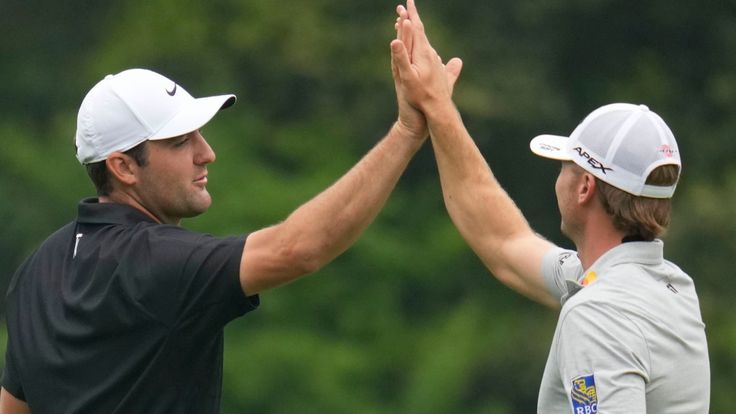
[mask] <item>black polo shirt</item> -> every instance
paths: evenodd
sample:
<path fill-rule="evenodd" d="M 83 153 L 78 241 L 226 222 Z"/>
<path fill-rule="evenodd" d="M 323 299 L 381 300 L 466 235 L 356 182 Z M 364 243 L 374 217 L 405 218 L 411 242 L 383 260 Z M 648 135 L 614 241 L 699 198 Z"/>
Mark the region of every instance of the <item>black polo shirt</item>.
<path fill-rule="evenodd" d="M 219 413 L 222 383 L 223 328 L 226 323 L 258 307 L 258 296 L 245 297 L 239 281 L 239 269 L 245 237 L 218 238 L 170 225 L 161 225 L 131 206 L 98 202 L 95 198 L 80 202 L 77 219 L 54 233 L 18 269 L 11 282 L 7 297 L 8 345 L 2 383 L 5 389 L 17 398 L 27 401 L 33 413 Z"/>

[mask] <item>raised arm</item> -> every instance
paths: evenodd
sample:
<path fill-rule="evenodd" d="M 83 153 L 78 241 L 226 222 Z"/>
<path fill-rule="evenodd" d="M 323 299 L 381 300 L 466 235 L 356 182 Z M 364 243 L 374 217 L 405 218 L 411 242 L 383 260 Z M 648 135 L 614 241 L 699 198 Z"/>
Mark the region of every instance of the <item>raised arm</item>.
<path fill-rule="evenodd" d="M 334 184 L 297 209 L 283 222 L 253 233 L 247 239 L 241 260 L 240 277 L 242 288 L 248 296 L 273 287 L 287 283 L 299 277 L 316 271 L 346 250 L 372 221 L 384 204 L 412 157 L 425 141 L 428 133 L 424 116 L 407 102 L 397 83 L 398 119 L 385 137 L 352 168 Z"/>
<path fill-rule="evenodd" d="M 408 0 L 406 9 L 399 5 L 399 24 L 406 35 L 411 32 L 413 41 L 411 51 L 407 50 L 405 41 L 395 40 L 392 44 L 392 58 L 398 70 L 399 84 L 410 103 L 423 112 L 427 120 L 433 147 L 438 166 L 445 205 L 452 220 L 464 238 L 494 276 L 504 284 L 538 302 L 554 307 L 560 305 L 546 289 L 541 271 L 543 255 L 554 246 L 532 230 L 520 211 L 495 178 L 487 163 L 466 129 L 451 99 L 451 88 L 444 74 L 448 68 L 460 65 L 458 60 L 452 59 L 445 66 L 427 39 L 422 23 L 413 0 Z"/>
<path fill-rule="evenodd" d="M 288 282 L 303 275 L 315 272 L 348 248 L 371 222 L 384 204 L 409 161 L 425 140 L 414 131 L 409 130 L 400 122 L 396 122 L 387 135 L 359 162 L 334 184 L 296 210 L 282 223 L 251 233 L 246 242 L 240 268 L 241 284 L 246 294 L 251 295 Z"/>

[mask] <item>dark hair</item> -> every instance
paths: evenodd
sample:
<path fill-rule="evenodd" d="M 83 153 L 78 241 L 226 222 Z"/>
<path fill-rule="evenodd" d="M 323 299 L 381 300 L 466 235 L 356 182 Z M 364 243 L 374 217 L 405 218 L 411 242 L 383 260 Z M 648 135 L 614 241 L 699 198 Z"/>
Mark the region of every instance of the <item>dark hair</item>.
<path fill-rule="evenodd" d="M 615 228 L 624 232 L 625 236 L 641 240 L 650 241 L 664 233 L 671 220 L 671 198 L 661 199 L 635 196 L 596 179 L 599 198 L 606 212 L 612 217 Z M 679 167 L 675 165 L 664 165 L 654 169 L 648 177 L 646 183 L 653 185 L 667 186 L 675 184 L 679 177 Z"/>
<path fill-rule="evenodd" d="M 112 190 L 112 184 L 110 180 L 110 175 L 106 165 L 106 160 L 102 160 L 94 163 L 87 164 L 86 167 L 87 173 L 95 186 L 96 190 L 98 196 L 109 196 Z M 140 166 L 145 166 L 147 162 L 146 140 L 123 153 L 131 157 Z"/>

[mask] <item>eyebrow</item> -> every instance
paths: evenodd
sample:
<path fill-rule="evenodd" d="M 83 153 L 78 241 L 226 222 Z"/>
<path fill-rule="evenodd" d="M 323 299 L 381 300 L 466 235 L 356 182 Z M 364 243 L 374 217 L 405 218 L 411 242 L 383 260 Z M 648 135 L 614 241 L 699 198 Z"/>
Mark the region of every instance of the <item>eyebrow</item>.
<path fill-rule="evenodd" d="M 187 134 L 173 137 L 163 140 L 164 141 L 169 145 L 175 145 L 186 140 L 187 138 Z"/>

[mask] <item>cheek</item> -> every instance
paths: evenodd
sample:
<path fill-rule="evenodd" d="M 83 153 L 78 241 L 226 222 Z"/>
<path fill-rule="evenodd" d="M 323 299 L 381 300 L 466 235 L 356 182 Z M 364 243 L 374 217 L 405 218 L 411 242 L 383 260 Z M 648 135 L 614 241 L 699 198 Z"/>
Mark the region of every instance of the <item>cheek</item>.
<path fill-rule="evenodd" d="M 563 215 L 567 207 L 571 202 L 572 194 L 573 192 L 571 186 L 572 184 L 569 176 L 567 176 L 560 174 L 556 182 L 555 187 L 555 191 L 557 199 L 558 209 Z"/>
<path fill-rule="evenodd" d="M 145 189 L 154 197 L 164 197 L 169 193 L 174 190 L 176 184 L 172 179 L 173 172 L 169 169 L 163 168 L 157 168 L 154 166 L 149 166 L 145 174 L 142 175 L 141 180 L 141 188 Z"/>
<path fill-rule="evenodd" d="M 555 193 L 559 204 L 563 196 L 563 192 L 564 186 L 562 175 L 560 173 L 560 176 L 559 174 L 555 183 Z"/>

